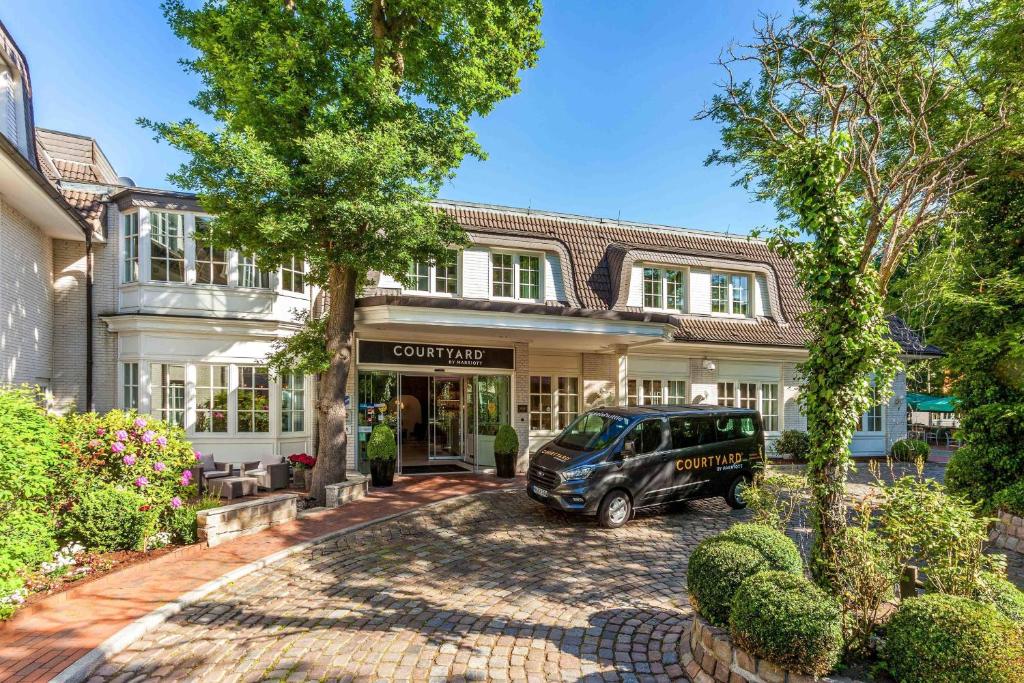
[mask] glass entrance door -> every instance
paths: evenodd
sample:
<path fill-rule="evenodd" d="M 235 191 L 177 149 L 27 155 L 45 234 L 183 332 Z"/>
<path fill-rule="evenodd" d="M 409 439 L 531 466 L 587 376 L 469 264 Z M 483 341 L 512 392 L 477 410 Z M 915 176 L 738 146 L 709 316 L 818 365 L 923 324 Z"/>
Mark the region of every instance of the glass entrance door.
<path fill-rule="evenodd" d="M 463 442 L 462 377 L 429 377 L 430 389 L 429 460 L 463 458 Z"/>
<path fill-rule="evenodd" d="M 477 467 L 491 468 L 495 466 L 494 443 L 498 428 L 502 424 L 510 425 L 510 377 L 506 375 L 479 375 L 472 378 L 476 388 L 472 393 L 474 404 L 470 406 L 474 419 L 475 461 Z"/>

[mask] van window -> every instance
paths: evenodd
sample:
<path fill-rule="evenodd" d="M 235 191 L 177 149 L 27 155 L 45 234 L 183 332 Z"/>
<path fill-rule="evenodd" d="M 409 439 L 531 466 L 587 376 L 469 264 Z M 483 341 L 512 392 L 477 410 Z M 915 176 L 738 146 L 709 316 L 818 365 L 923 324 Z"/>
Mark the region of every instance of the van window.
<path fill-rule="evenodd" d="M 716 439 L 714 426 L 709 418 L 703 417 L 689 417 L 678 416 L 670 418 L 671 448 L 676 449 L 687 448 L 714 443 Z"/>
<path fill-rule="evenodd" d="M 633 440 L 636 453 L 637 455 L 651 453 L 660 449 L 662 445 L 663 437 L 663 421 L 659 418 L 645 420 L 637 424 L 627 438 Z"/>
<path fill-rule="evenodd" d="M 590 452 L 603 448 L 614 440 L 625 430 L 629 423 L 628 419 L 624 417 L 600 412 L 589 412 L 577 417 L 560 435 L 555 441 L 556 445 L 575 450 Z"/>
<path fill-rule="evenodd" d="M 738 439 L 748 438 L 752 436 L 756 433 L 756 425 L 752 416 L 724 416 L 716 419 L 716 428 L 719 441 L 724 441 Z"/>

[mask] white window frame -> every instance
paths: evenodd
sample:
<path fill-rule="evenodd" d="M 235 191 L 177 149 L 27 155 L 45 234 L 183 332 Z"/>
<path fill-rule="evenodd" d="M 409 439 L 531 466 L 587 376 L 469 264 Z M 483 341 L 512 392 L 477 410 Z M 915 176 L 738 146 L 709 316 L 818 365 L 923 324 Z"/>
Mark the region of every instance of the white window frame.
<path fill-rule="evenodd" d="M 185 284 L 188 279 L 187 235 L 185 227 L 185 215 L 177 212 L 164 210 L 150 210 L 149 215 L 149 263 L 150 281 L 166 284 Z M 153 247 L 158 241 L 159 234 L 170 238 L 171 217 L 175 217 L 181 241 L 182 258 L 170 258 L 168 254 L 162 257 L 156 255 Z M 165 266 L 165 272 L 169 273 L 171 264 L 181 262 L 181 279 L 156 279 L 153 274 L 154 272 L 153 265 L 155 261 L 162 261 Z M 159 217 L 167 217 L 165 226 L 157 228 L 163 222 Z M 165 243 L 165 253 L 169 249 Z"/>
<path fill-rule="evenodd" d="M 197 285 L 223 287 L 230 285 L 230 250 L 212 247 L 206 240 L 199 239 L 202 224 L 212 232 L 214 223 L 212 218 L 196 215 L 194 219 L 193 228 L 191 236 L 195 254 L 194 265 L 195 277 L 193 282 Z M 209 265 L 212 280 L 215 265 L 223 264 L 224 272 L 224 282 L 212 282 L 200 281 L 199 270 L 200 264 Z M 209 258 L 200 258 L 200 245 L 207 249 Z M 215 258 L 215 251 L 221 252 L 223 260 Z"/>
<path fill-rule="evenodd" d="M 709 282 L 710 286 L 709 295 L 710 310 L 713 316 L 718 316 L 742 318 L 748 318 L 753 317 L 754 300 L 754 280 L 750 273 L 720 270 L 713 270 L 710 274 Z M 747 312 L 737 312 L 734 307 L 733 278 L 740 278 L 746 280 L 746 291 L 747 297 L 746 304 Z M 715 298 L 714 293 L 715 289 L 714 280 L 716 276 L 726 277 L 726 311 L 715 311 Z"/>
<path fill-rule="evenodd" d="M 669 383 L 683 383 L 683 403 L 673 405 L 685 405 L 690 403 L 689 393 L 690 389 L 689 378 L 685 377 L 672 376 L 630 375 L 627 379 L 627 406 L 658 405 L 665 405 L 669 404 L 670 393 L 669 388 Z M 655 382 L 658 386 L 655 391 Z"/>
<path fill-rule="evenodd" d="M 716 381 L 716 404 L 720 406 L 751 408 L 758 410 L 762 415 L 762 423 L 765 414 L 763 409 L 767 401 L 774 401 L 776 411 L 774 416 L 777 422 L 776 429 L 770 429 L 764 424 L 765 433 L 776 434 L 783 430 L 782 391 L 780 382 L 748 379 L 726 379 Z M 770 398 L 765 395 L 765 386 L 774 386 L 775 396 Z M 752 396 L 750 392 L 751 388 L 755 389 Z M 723 392 L 723 387 L 727 388 L 727 392 Z"/>
<path fill-rule="evenodd" d="M 436 259 L 428 262 L 418 261 L 410 262 L 409 274 L 413 273 L 414 269 L 418 270 L 425 268 L 425 274 L 416 277 L 426 277 L 427 289 L 422 289 L 403 286 L 403 293 L 418 295 L 425 295 L 441 297 L 456 297 L 460 295 L 462 282 L 461 251 L 453 249 L 449 251 L 455 273 L 455 292 L 442 291 L 438 288 L 439 272 Z M 443 278 L 447 280 L 452 278 Z"/>
<path fill-rule="evenodd" d="M 570 424 L 581 412 L 583 394 L 582 390 L 583 380 L 579 375 L 553 374 L 538 373 L 529 375 L 529 428 L 531 433 L 550 433 L 559 432 Z M 549 426 L 533 428 L 534 417 L 547 422 Z M 575 383 L 575 391 L 570 391 L 571 387 L 563 388 L 563 383 Z M 535 379 L 539 380 L 541 391 L 535 391 Z M 535 398 L 539 399 L 540 407 L 535 409 Z M 574 409 L 568 407 L 570 400 L 575 404 Z M 544 391 L 545 379 L 547 384 L 547 391 Z M 563 404 L 567 406 L 567 410 L 563 410 Z"/>
<path fill-rule="evenodd" d="M 642 306 L 645 310 L 660 311 L 672 313 L 682 313 L 690 309 L 689 296 L 690 291 L 689 280 L 689 269 L 682 267 L 672 267 L 643 264 L 640 271 L 641 281 L 641 300 Z M 678 286 L 682 288 L 682 294 L 679 298 L 680 306 L 676 307 L 668 306 L 668 290 L 669 282 L 668 275 L 674 273 L 679 275 L 679 281 Z M 648 280 L 647 271 L 654 271 L 657 275 L 659 284 L 658 305 L 649 305 L 646 287 Z"/>
<path fill-rule="evenodd" d="M 877 401 L 871 407 L 860 416 L 856 433 L 863 435 L 880 435 L 885 433 L 886 429 L 886 404 L 878 400 L 879 392 L 878 388 L 872 379 L 871 385 L 873 401 Z M 870 421 L 877 420 L 879 429 L 870 429 Z"/>
<path fill-rule="evenodd" d="M 305 292 L 306 284 L 306 265 L 303 259 L 296 256 L 292 256 L 281 266 L 281 288 L 283 291 L 301 294 Z"/>
<path fill-rule="evenodd" d="M 191 431 L 196 434 L 217 434 L 221 435 L 230 433 L 232 421 L 231 400 L 231 368 L 229 364 L 221 363 L 193 363 L 195 380 L 192 389 L 194 397 L 195 412 L 191 427 Z M 224 429 L 216 430 L 212 429 L 214 408 L 212 407 L 215 391 L 221 389 L 225 392 L 226 399 Z M 211 405 L 209 409 L 199 407 L 200 395 L 201 390 L 211 391 Z M 212 428 L 199 430 L 199 419 L 200 413 L 211 412 L 209 423 Z M 214 368 L 223 368 L 225 372 L 224 385 L 215 384 L 212 373 Z M 206 377 L 202 376 L 205 369 Z"/>
<path fill-rule="evenodd" d="M 781 393 L 779 382 L 758 382 L 758 409 L 761 414 L 762 420 L 762 424 L 766 433 L 779 433 L 781 430 L 782 418 L 781 403 L 780 399 Z M 766 421 L 766 415 L 769 418 L 774 418 L 775 423 L 774 428 L 770 428 Z M 765 390 L 771 386 L 775 396 L 767 396 Z M 774 412 L 769 412 L 764 409 L 769 404 L 774 404 Z"/>
<path fill-rule="evenodd" d="M 495 250 L 490 253 L 488 280 L 490 298 L 496 300 L 536 302 L 541 304 L 545 299 L 545 279 L 546 259 L 544 254 L 539 252 L 524 252 L 508 250 Z M 496 256 L 512 256 L 512 297 L 495 294 L 494 286 L 495 260 Z M 523 297 L 521 290 L 523 285 L 522 276 L 521 261 L 523 257 L 537 259 L 537 297 Z"/>
<path fill-rule="evenodd" d="M 140 216 L 138 211 L 122 214 L 122 228 L 121 232 L 122 242 L 122 263 L 121 284 L 127 284 L 139 283 L 140 278 Z"/>
<path fill-rule="evenodd" d="M 151 412 L 155 417 L 171 424 L 176 424 L 184 429 L 188 424 L 188 409 L 190 401 L 189 378 L 188 363 L 155 361 L 150 363 L 150 404 Z M 161 407 L 157 408 L 154 404 L 153 397 L 162 394 L 162 390 L 169 387 L 160 384 L 160 374 L 156 369 L 161 366 L 180 367 L 183 373 L 183 392 L 180 406 L 170 406 L 169 394 L 165 397 L 169 400 L 161 400 Z M 179 413 L 181 417 L 181 422 L 172 422 L 171 417 Z"/>
<path fill-rule="evenodd" d="M 273 420 L 275 411 L 273 401 L 273 382 L 270 377 L 270 371 L 266 366 L 255 364 L 238 364 L 237 369 L 236 398 L 236 429 L 238 434 L 263 434 L 270 435 L 273 431 Z M 256 387 L 243 387 L 243 371 L 250 369 L 253 371 L 253 379 L 255 380 L 256 372 L 261 371 L 267 373 L 267 406 L 266 410 L 267 416 L 267 428 L 264 432 L 255 430 L 256 414 L 265 412 L 254 408 L 243 410 L 240 403 L 243 392 L 248 391 L 252 393 L 254 398 L 260 390 Z M 242 430 L 244 418 L 254 428 Z"/>
<path fill-rule="evenodd" d="M 285 373 L 279 377 L 280 387 L 280 425 L 282 434 L 304 434 L 307 428 L 305 404 L 305 376 L 300 372 Z M 296 415 L 300 416 L 302 423 L 302 429 L 294 429 Z M 286 397 L 291 398 L 290 407 L 285 406 Z"/>
<path fill-rule="evenodd" d="M 139 410 L 140 388 L 139 363 L 136 361 L 130 361 L 121 363 L 122 379 L 121 406 L 123 410 Z"/>
<path fill-rule="evenodd" d="M 258 267 L 255 256 L 240 253 L 238 257 L 238 287 L 245 289 L 262 290 L 269 290 L 273 288 L 273 284 L 270 271 L 263 270 Z M 244 284 L 246 273 L 251 273 L 253 284 Z"/>

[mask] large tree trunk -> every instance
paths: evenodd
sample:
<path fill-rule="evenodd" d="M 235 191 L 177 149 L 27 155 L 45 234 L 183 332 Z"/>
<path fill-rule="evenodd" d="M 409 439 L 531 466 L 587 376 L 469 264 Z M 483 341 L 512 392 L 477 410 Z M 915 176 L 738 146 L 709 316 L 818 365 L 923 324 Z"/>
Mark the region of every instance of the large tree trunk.
<path fill-rule="evenodd" d="M 835 577 L 835 571 L 841 558 L 847 525 L 844 495 L 849 456 L 845 447 L 836 448 L 835 444 L 843 439 L 844 430 L 838 429 L 831 425 L 821 425 L 809 429 L 811 440 L 811 454 L 818 452 L 819 456 L 809 458 L 807 473 L 813 499 L 811 514 L 814 533 L 811 562 L 811 570 L 816 579 L 824 585 L 833 585 Z"/>
<path fill-rule="evenodd" d="M 322 375 L 318 399 L 319 439 L 316 465 L 313 470 L 311 493 L 321 506 L 326 504 L 326 485 L 345 481 L 348 438 L 346 431 L 347 411 L 344 400 L 352 359 L 356 274 L 353 269 L 336 265 L 331 268 L 328 280 L 328 291 L 329 299 L 326 329 L 326 344 L 330 359 L 329 369 Z"/>

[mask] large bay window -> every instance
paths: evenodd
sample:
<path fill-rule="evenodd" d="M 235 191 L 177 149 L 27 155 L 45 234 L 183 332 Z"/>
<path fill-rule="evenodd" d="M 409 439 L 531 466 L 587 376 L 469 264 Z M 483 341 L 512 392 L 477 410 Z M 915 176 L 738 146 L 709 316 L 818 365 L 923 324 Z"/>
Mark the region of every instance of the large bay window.
<path fill-rule="evenodd" d="M 186 410 L 186 382 L 185 365 L 155 363 L 151 365 L 152 403 L 152 413 L 169 424 L 184 427 Z"/>
<path fill-rule="evenodd" d="M 289 373 L 281 376 L 281 416 L 282 432 L 292 433 L 304 431 L 304 375 L 300 373 Z"/>
<path fill-rule="evenodd" d="M 750 296 L 750 279 L 748 275 L 713 272 L 711 276 L 711 313 L 741 316 L 749 316 L 751 311 Z"/>
<path fill-rule="evenodd" d="M 196 411 L 195 432 L 226 433 L 228 429 L 228 366 L 224 365 L 197 365 L 196 370 Z"/>
<path fill-rule="evenodd" d="M 726 381 L 717 383 L 717 405 L 754 409 L 761 413 L 763 427 L 766 432 L 777 432 L 780 428 L 779 397 L 779 383 L 761 382 Z"/>
<path fill-rule="evenodd" d="M 243 366 L 239 368 L 238 393 L 237 397 L 238 409 L 238 431 L 248 433 L 265 433 L 270 431 L 269 375 L 266 368 L 258 366 Z"/>
<path fill-rule="evenodd" d="M 228 285 L 228 258 L 226 250 L 213 246 L 211 242 L 213 225 L 213 221 L 207 218 L 196 218 L 196 225 L 194 233 L 196 245 L 196 284 Z"/>
<path fill-rule="evenodd" d="M 453 250 L 447 250 L 443 256 L 434 262 L 422 261 L 412 261 L 407 276 L 409 283 L 406 289 L 411 291 L 435 294 L 458 294 L 458 253 Z"/>
<path fill-rule="evenodd" d="M 136 283 L 139 278 L 139 230 L 138 213 L 131 213 L 123 216 L 123 260 L 122 283 Z"/>
<path fill-rule="evenodd" d="M 151 279 L 155 281 L 168 282 L 185 282 L 184 216 L 180 214 L 154 211 L 150 213 L 150 251 Z"/>
<path fill-rule="evenodd" d="M 287 291 L 300 293 L 304 292 L 305 286 L 305 263 L 303 259 L 299 257 L 293 256 L 282 265 L 282 288 Z"/>
<path fill-rule="evenodd" d="M 679 311 L 685 310 L 686 304 L 686 298 L 685 271 L 674 269 L 668 269 L 645 267 L 643 271 L 643 304 L 645 308 Z"/>
<path fill-rule="evenodd" d="M 540 431 L 561 430 L 568 426 L 579 413 L 580 401 L 579 377 L 530 376 L 530 429 Z"/>
<path fill-rule="evenodd" d="M 504 298 L 533 301 L 540 301 L 542 289 L 541 282 L 541 256 L 515 253 L 506 253 L 494 252 L 491 257 L 491 268 L 492 296 L 498 298 Z"/>
<path fill-rule="evenodd" d="M 270 289 L 270 273 L 257 267 L 255 256 L 240 255 L 239 260 L 239 287 Z"/>

